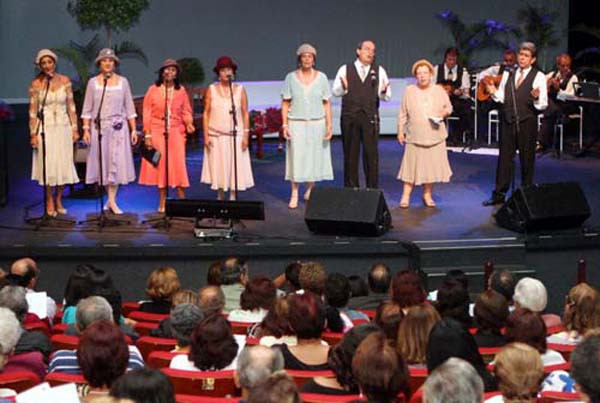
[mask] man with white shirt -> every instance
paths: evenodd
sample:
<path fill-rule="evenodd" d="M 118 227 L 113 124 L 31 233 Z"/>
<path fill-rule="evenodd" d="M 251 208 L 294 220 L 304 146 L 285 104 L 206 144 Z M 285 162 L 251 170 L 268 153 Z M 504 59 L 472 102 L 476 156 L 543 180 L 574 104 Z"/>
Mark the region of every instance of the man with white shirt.
<path fill-rule="evenodd" d="M 341 124 L 344 158 L 344 187 L 359 187 L 358 162 L 360 153 L 361 143 L 363 148 L 363 165 L 367 188 L 378 188 L 378 163 L 379 103 L 380 99 L 386 101 L 391 99 L 390 81 L 384 68 L 375 64 L 375 43 L 370 40 L 362 40 L 356 50 L 357 58 L 353 63 L 349 63 L 340 67 L 334 80 L 332 91 L 333 95 L 342 97 Z"/>
<path fill-rule="evenodd" d="M 546 76 L 533 65 L 536 60 L 536 46 L 530 42 L 525 42 L 520 45 L 518 56 L 518 68 L 514 73 L 504 72 L 498 88 L 493 82 L 486 85 L 488 91 L 496 102 L 502 103 L 502 126 L 496 177 L 496 184 L 491 198 L 482 203 L 486 206 L 504 203 L 506 194 L 513 178 L 514 160 L 516 150 L 519 150 L 519 155 L 521 170 L 521 184 L 525 186 L 533 184 L 533 180 L 537 131 L 537 115 L 547 107 L 547 95 Z"/>

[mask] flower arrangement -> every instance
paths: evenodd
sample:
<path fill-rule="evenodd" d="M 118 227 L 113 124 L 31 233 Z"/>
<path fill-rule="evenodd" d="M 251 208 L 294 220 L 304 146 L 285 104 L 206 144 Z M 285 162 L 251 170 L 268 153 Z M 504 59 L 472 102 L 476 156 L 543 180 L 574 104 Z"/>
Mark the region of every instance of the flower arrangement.
<path fill-rule="evenodd" d="M 13 109 L 8 104 L 1 100 L 0 101 L 0 122 L 10 122 L 14 121 L 16 117 Z"/>
<path fill-rule="evenodd" d="M 282 152 L 283 148 L 282 124 L 281 109 L 276 107 L 270 107 L 265 110 L 252 110 L 249 112 L 250 128 L 250 138 L 255 136 L 258 142 L 257 157 L 261 159 L 263 155 L 262 146 L 262 138 L 265 133 L 279 133 L 279 140 L 278 151 Z"/>

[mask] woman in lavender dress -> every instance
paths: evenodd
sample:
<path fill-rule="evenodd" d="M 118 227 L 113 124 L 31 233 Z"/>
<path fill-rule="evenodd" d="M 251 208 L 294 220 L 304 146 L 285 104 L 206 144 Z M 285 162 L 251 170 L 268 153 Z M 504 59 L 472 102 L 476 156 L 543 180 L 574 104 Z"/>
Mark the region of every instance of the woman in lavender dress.
<path fill-rule="evenodd" d="M 100 183 L 100 168 L 98 158 L 99 149 L 97 126 L 94 121 L 98 115 L 104 85 L 106 79 L 106 89 L 100 115 L 100 122 L 102 138 L 102 182 L 107 188 L 108 200 L 103 208 L 115 214 L 124 214 L 115 202 L 119 184 L 126 184 L 135 180 L 135 175 L 131 145 L 137 143 L 136 120 L 136 114 L 129 84 L 126 78 L 114 73 L 114 68 L 120 62 L 112 49 L 102 49 L 96 59 L 100 74 L 90 79 L 87 86 L 82 113 L 83 125 L 83 139 L 91 147 L 87 160 L 86 183 Z"/>

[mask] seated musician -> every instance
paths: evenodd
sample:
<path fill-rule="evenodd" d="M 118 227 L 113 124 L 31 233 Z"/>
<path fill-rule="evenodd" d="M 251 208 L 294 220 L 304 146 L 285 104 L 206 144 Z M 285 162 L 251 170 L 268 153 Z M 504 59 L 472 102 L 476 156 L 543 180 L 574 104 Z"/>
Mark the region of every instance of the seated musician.
<path fill-rule="evenodd" d="M 502 62 L 497 63 L 481 71 L 477 77 L 478 87 L 478 91 L 477 95 L 478 99 L 478 122 L 480 122 L 479 127 L 487 127 L 488 121 L 487 121 L 489 111 L 495 109 L 500 110 L 500 105 L 491 98 L 491 94 L 487 93 L 484 82 L 482 80 L 487 77 L 495 81 L 495 83 L 498 87 L 503 73 L 508 68 L 506 67 L 516 68 L 517 66 L 516 62 L 517 58 L 516 52 L 512 49 L 508 49 L 503 52 L 503 58 Z"/>
<path fill-rule="evenodd" d="M 574 104 L 556 99 L 560 95 L 575 95 L 574 83 L 578 82 L 578 77 L 571 71 L 571 58 L 568 54 L 564 53 L 556 57 L 556 65 L 557 69 L 546 74 L 548 93 L 548 107 L 544 112 L 538 137 L 538 144 L 537 151 L 542 152 L 547 149 L 553 147 L 554 131 L 554 125 L 570 114 L 577 113 L 577 108 Z"/>
<path fill-rule="evenodd" d="M 473 118 L 471 108 L 471 100 L 469 99 L 470 81 L 469 74 L 465 67 L 458 64 L 459 52 L 456 47 L 447 48 L 444 55 L 444 63 L 440 65 L 434 66 L 433 82 L 440 84 L 448 91 L 453 108 L 453 116 L 459 117 L 459 130 L 449 132 L 448 144 L 459 143 L 462 133 L 472 131 L 473 127 Z"/>

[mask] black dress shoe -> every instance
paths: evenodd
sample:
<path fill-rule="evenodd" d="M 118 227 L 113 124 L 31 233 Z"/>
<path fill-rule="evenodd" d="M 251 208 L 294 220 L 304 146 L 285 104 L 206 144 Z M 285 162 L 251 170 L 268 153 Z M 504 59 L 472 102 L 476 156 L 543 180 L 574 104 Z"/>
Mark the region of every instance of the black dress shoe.
<path fill-rule="evenodd" d="M 499 194 L 493 194 L 491 198 L 482 202 L 483 207 L 484 206 L 490 206 L 495 205 L 504 204 L 505 200 L 504 196 Z"/>

